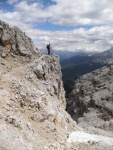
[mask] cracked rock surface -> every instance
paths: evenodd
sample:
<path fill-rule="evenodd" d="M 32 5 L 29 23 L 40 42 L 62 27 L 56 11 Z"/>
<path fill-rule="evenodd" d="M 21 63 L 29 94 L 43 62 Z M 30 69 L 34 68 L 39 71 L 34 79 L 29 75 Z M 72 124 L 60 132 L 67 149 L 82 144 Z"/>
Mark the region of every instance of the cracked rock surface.
<path fill-rule="evenodd" d="M 70 116 L 65 110 L 66 107 L 65 92 L 63 87 L 61 70 L 58 56 L 54 55 L 53 56 L 41 55 L 35 47 L 33 43 L 30 38 L 25 35 L 21 30 L 16 27 L 12 28 L 8 25 L 1 21 L 0 22 L 0 150 L 86 150 L 94 150 L 99 148 L 99 150 L 111 150 L 113 145 L 108 143 L 106 144 L 102 136 L 101 140 L 93 140 L 90 138 L 88 136 L 86 142 L 76 139 L 83 139 L 83 135 L 86 136 L 90 134 L 82 132 L 77 133 L 75 132 L 83 130 L 72 120 Z M 90 137 L 98 137 L 93 135 Z M 99 135 L 98 139 L 101 137 Z M 112 85 L 110 88 L 112 89 Z M 76 90 L 79 91 L 79 89 Z M 109 140 L 112 141 L 112 139 Z"/>
<path fill-rule="evenodd" d="M 113 137 L 113 135 L 111 131 L 113 131 L 113 65 L 112 63 L 107 66 L 92 72 L 80 77 L 75 83 L 74 88 L 70 96 L 70 100 L 68 104 L 68 111 L 72 117 L 72 118 L 78 122 L 80 126 L 84 128 L 88 131 L 104 135 L 108 135 L 111 137 Z"/>
<path fill-rule="evenodd" d="M 17 28 L 11 28 L 6 24 L 0 20 L 0 83 L 0 149 L 11 150 L 44 150 L 49 149 L 51 150 L 56 149 L 63 150 L 67 146 L 65 146 L 68 135 L 74 130 L 78 130 L 80 129 L 67 113 L 65 110 L 66 104 L 65 97 L 65 93 L 63 87 L 61 70 L 58 56 L 52 56 L 42 55 L 37 51 L 30 38 Z"/>

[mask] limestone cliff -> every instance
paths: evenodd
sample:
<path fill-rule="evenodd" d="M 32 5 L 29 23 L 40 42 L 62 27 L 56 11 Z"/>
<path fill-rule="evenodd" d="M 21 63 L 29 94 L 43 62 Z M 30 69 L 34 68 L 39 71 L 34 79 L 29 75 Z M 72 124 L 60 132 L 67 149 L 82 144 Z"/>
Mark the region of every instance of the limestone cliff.
<path fill-rule="evenodd" d="M 74 120 L 78 121 L 79 125 L 84 128 L 92 132 L 99 133 L 103 134 L 101 135 L 106 135 L 113 136 L 111 131 L 113 131 L 113 64 L 110 64 L 106 67 L 104 67 L 95 71 L 85 75 L 79 78 L 75 83 L 74 88 L 70 96 L 70 100 L 68 106 L 68 111 L 71 115 Z"/>
<path fill-rule="evenodd" d="M 16 27 L 12 28 L 9 27 L 9 25 L 4 23 L 5 22 L 0 21 L 0 54 L 1 52 L 2 56 L 6 56 L 5 55 L 10 52 L 17 54 L 19 54 L 25 56 L 25 55 L 30 56 L 36 52 L 36 49 L 31 39 L 25 35 L 25 33 L 20 30 L 20 29 Z"/>
<path fill-rule="evenodd" d="M 94 150 L 98 148 L 101 150 L 110 150 L 113 145 L 113 139 L 103 137 L 95 135 L 91 135 L 92 138 L 89 139 L 89 134 L 83 132 L 81 128 L 77 126 L 75 121 L 72 120 L 65 110 L 66 104 L 65 97 L 65 93 L 63 87 L 61 70 L 58 56 L 53 56 L 41 55 L 35 47 L 31 39 L 22 32 L 17 27 L 11 28 L 6 24 L 0 21 L 0 150 L 72 150 L 83 150 L 85 149 L 90 150 Z M 74 134 L 73 131 L 77 131 Z M 94 137 L 97 137 L 96 141 Z M 108 140 L 106 145 L 106 139 Z"/>
<path fill-rule="evenodd" d="M 38 150 L 57 149 L 61 150 L 65 148 L 66 141 L 68 135 L 71 131 L 79 129 L 76 124 L 65 111 L 66 102 L 65 99 L 65 93 L 63 88 L 61 70 L 58 56 L 52 56 L 42 55 L 38 52 L 30 38 L 26 36 L 23 32 L 18 29 L 17 27 L 11 28 L 6 24 L 0 21 L 0 79 L 0 139 L 0 149 L 15 150 Z"/>

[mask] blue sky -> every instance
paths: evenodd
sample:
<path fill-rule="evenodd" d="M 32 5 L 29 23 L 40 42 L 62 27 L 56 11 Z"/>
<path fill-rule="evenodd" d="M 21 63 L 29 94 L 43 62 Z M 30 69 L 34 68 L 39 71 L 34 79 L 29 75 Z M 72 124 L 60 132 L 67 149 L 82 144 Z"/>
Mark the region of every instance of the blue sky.
<path fill-rule="evenodd" d="M 18 26 L 22 30 L 29 36 L 32 38 L 35 44 L 40 50 L 44 49 L 46 44 L 51 43 L 53 50 L 62 50 L 77 51 L 81 50 L 88 51 L 96 51 L 98 52 L 106 50 L 113 46 L 113 7 L 112 9 L 113 4 L 113 0 L 100 0 L 102 1 L 94 0 L 39 0 L 0 0 L 0 19 L 5 22 L 12 26 Z"/>

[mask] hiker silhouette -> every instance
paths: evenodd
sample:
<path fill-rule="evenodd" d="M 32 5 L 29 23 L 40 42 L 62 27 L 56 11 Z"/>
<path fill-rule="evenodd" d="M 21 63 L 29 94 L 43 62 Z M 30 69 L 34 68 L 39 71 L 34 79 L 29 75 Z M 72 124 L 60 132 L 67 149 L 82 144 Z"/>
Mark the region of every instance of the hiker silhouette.
<path fill-rule="evenodd" d="M 50 45 L 49 43 L 46 47 L 48 51 L 48 55 L 50 55 Z"/>

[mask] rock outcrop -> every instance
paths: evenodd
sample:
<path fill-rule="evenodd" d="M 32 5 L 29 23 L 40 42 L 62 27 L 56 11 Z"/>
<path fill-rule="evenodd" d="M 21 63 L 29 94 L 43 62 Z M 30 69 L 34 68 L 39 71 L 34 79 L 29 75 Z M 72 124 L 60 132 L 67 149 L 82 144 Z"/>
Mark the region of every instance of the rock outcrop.
<path fill-rule="evenodd" d="M 65 111 L 66 104 L 65 97 L 65 93 L 63 87 L 61 70 L 58 56 L 52 56 L 42 55 L 38 52 L 30 38 L 26 36 L 23 32 L 18 29 L 17 27 L 11 28 L 6 24 L 0 21 L 0 79 L 0 139 L 0 149 L 14 150 L 14 149 L 18 150 L 22 149 L 23 150 L 49 150 L 57 149 L 62 150 L 65 148 L 67 138 L 70 132 L 80 129 L 76 124 Z"/>
<path fill-rule="evenodd" d="M 74 88 L 70 96 L 70 100 L 67 107 L 68 111 L 72 117 L 72 118 L 78 122 L 80 126 L 92 132 L 99 133 L 106 135 L 113 136 L 111 132 L 112 131 L 113 131 L 113 88 L 113 64 L 109 64 L 108 66 L 97 70 L 85 75 L 80 77 L 75 83 Z"/>
<path fill-rule="evenodd" d="M 11 53 L 22 55 L 26 56 L 24 55 L 30 56 L 37 51 L 34 45 L 33 44 L 32 40 L 28 37 L 26 36 L 24 32 L 22 32 L 19 28 L 15 27 L 14 28 L 10 28 L 9 25 L 5 24 L 4 22 L 0 21 L 0 52 L 1 54 L 6 53 L 13 52 Z"/>
<path fill-rule="evenodd" d="M 59 60 L 58 56 L 53 55 L 53 56 L 42 55 L 38 52 L 30 38 L 17 28 L 11 28 L 6 24 L 0 21 L 0 84 L 0 147 L 1 150 L 72 150 L 82 150 L 87 149 L 91 150 L 99 148 L 101 150 L 106 150 L 104 149 L 110 150 L 113 145 L 113 139 L 107 138 L 111 142 L 105 143 L 105 139 L 99 136 L 97 140 L 93 139 L 89 142 L 89 138 L 81 141 L 77 139 L 82 139 L 82 134 L 85 136 L 90 135 L 81 131 L 80 133 L 81 128 L 73 121 L 69 115 L 65 110 L 66 104 L 65 97 L 65 93 L 63 87 L 61 69 L 59 64 Z M 103 142 L 101 144 L 100 138 Z M 92 137 L 95 137 L 93 134 Z M 75 133 L 72 132 L 75 131 Z"/>

